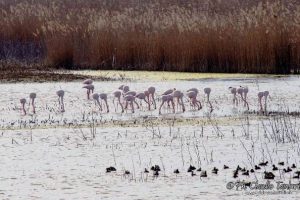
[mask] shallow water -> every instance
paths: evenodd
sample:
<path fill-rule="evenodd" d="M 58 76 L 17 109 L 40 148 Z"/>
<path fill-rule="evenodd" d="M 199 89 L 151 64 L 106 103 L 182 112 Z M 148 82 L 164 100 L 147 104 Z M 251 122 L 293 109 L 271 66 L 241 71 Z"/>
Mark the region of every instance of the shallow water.
<path fill-rule="evenodd" d="M 243 118 L 246 114 L 243 106 L 235 107 L 231 105 L 232 97 L 227 87 L 249 86 L 249 96 L 250 111 L 258 111 L 257 91 L 269 90 L 271 98 L 268 102 L 268 110 L 273 111 L 290 110 L 288 111 L 299 111 L 300 100 L 298 92 L 300 85 L 300 80 L 297 76 L 287 78 L 213 79 L 182 81 L 126 82 L 132 90 L 143 91 L 149 86 L 155 86 L 158 94 L 175 87 L 179 90 L 185 91 L 195 86 L 201 90 L 200 98 L 204 106 L 202 111 L 177 112 L 176 114 L 166 113 L 160 116 L 157 110 L 130 112 L 122 114 L 114 111 L 111 95 L 109 101 L 112 113 L 99 113 L 92 100 L 86 101 L 86 93 L 80 82 L 54 83 L 2 84 L 0 99 L 0 124 L 2 128 L 0 136 L 0 199 L 209 199 L 298 199 L 299 192 L 278 195 L 264 194 L 246 195 L 246 191 L 226 190 L 226 184 L 231 181 L 258 181 L 264 183 L 263 170 L 271 171 L 270 165 L 248 176 L 239 175 L 238 180 L 232 177 L 233 171 L 238 164 L 248 169 L 253 168 L 247 150 L 251 153 L 256 163 L 267 160 L 275 164 L 282 160 L 289 165 L 293 163 L 300 166 L 299 157 L 299 145 L 295 143 L 278 144 L 270 139 L 270 133 L 265 132 L 259 119 L 251 119 L 248 126 Z M 92 128 L 88 128 L 93 118 L 102 124 L 113 120 L 124 121 L 146 117 L 163 118 L 174 117 L 179 118 L 212 118 L 212 122 L 198 123 L 187 125 L 177 125 L 145 127 L 144 123 L 138 127 L 118 126 L 104 127 L 96 125 L 95 138 L 92 138 Z M 37 92 L 36 107 L 37 114 L 23 116 L 20 110 L 19 99 L 28 96 L 30 92 Z M 112 93 L 123 82 L 95 82 L 96 92 Z M 58 111 L 57 98 L 55 92 L 60 89 L 66 90 L 65 96 L 66 112 L 62 114 Z M 208 178 L 200 178 L 198 171 L 193 177 L 186 171 L 190 164 L 200 167 L 208 173 Z M 299 183 L 293 177 L 294 173 L 284 174 L 281 169 L 276 174 L 276 181 Z M 211 100 L 215 110 L 210 113 L 202 91 L 204 87 L 212 87 Z M 143 173 L 144 169 L 156 164 L 162 168 L 159 177 L 155 178 L 152 172 L 148 174 Z M 238 121 L 221 125 L 218 119 L 225 116 L 237 116 Z M 113 173 L 105 173 L 105 168 L 114 165 L 118 171 Z M 71 124 L 85 124 L 86 128 L 56 126 Z M 221 170 L 216 176 L 210 172 L 214 166 Z M 173 169 L 179 169 L 180 175 L 173 174 Z M 124 170 L 129 170 L 132 174 L 124 176 Z M 227 170 L 222 169 L 225 163 L 231 168 Z M 249 134 L 245 137 L 245 129 Z"/>
<path fill-rule="evenodd" d="M 138 110 L 133 114 L 130 110 L 126 113 L 120 115 L 120 111 L 115 112 L 115 107 L 113 106 L 111 93 L 119 87 L 124 82 L 95 82 L 95 92 L 109 94 L 109 100 L 110 113 L 100 113 L 92 100 L 86 100 L 86 91 L 82 88 L 82 84 L 78 82 L 42 83 L 2 84 L 2 88 L 0 92 L 0 127 L 5 128 L 39 125 L 48 126 L 56 125 L 81 124 L 90 123 L 92 118 L 100 119 L 105 121 L 118 120 L 127 120 L 138 119 L 142 117 L 157 117 L 174 116 L 178 118 L 203 117 L 209 115 L 213 117 L 236 116 L 244 113 L 247 109 L 241 105 L 237 107 L 232 106 L 232 96 L 227 88 L 231 86 L 238 87 L 241 85 L 249 87 L 248 101 L 251 113 L 259 110 L 257 95 L 258 91 L 268 90 L 270 93 L 270 97 L 268 101 L 268 111 L 299 111 L 300 101 L 299 91 L 300 83 L 300 78 L 294 76 L 286 78 L 232 79 L 210 79 L 195 81 L 167 81 L 145 82 L 137 81 L 124 83 L 132 90 L 139 91 L 143 91 L 150 86 L 156 87 L 157 99 L 166 89 L 175 88 L 178 90 L 185 91 L 193 87 L 200 89 L 200 95 L 199 99 L 202 103 L 204 108 L 200 111 L 190 111 L 186 97 L 187 112 L 183 113 L 179 110 L 174 115 L 165 109 L 162 116 L 158 116 L 158 110 L 147 111 L 145 104 L 142 112 Z M 26 105 L 29 113 L 27 116 L 23 116 L 19 99 L 28 97 L 30 92 L 37 92 L 36 107 L 37 114 L 33 116 L 29 104 Z M 60 89 L 66 90 L 65 99 L 65 113 L 60 113 L 58 107 L 58 100 L 55 92 Z M 214 109 L 211 114 L 202 89 L 206 87 L 211 87 L 212 91 L 210 99 Z M 157 102 L 158 106 L 161 103 Z"/>

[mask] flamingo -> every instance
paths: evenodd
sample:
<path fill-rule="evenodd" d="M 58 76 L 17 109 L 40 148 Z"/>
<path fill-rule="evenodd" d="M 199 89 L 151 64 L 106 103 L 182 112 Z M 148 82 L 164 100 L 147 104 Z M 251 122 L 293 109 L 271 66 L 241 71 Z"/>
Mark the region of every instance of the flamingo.
<path fill-rule="evenodd" d="M 238 100 L 236 95 L 237 93 L 237 89 L 233 87 L 229 87 L 229 89 L 231 93 L 232 95 L 233 93 L 233 105 L 238 105 Z"/>
<path fill-rule="evenodd" d="M 122 92 L 119 90 L 116 91 L 114 91 L 113 94 L 114 98 L 113 99 L 113 103 L 115 107 L 115 111 L 116 109 L 116 107 L 114 101 L 116 97 L 118 99 L 118 103 L 120 104 L 122 111 L 123 114 L 124 110 L 123 106 L 121 102 L 121 98 Z"/>
<path fill-rule="evenodd" d="M 87 79 L 83 81 L 83 84 L 87 85 L 91 85 L 93 82 L 93 80 L 91 79 Z"/>
<path fill-rule="evenodd" d="M 210 97 L 211 89 L 212 88 L 204 88 L 204 92 L 207 96 L 207 102 L 209 103 L 211 110 L 212 113 L 213 109 L 213 108 L 209 98 Z"/>
<path fill-rule="evenodd" d="M 83 88 L 87 89 L 87 98 L 89 101 L 90 97 L 90 93 L 92 92 L 93 94 L 94 90 L 94 85 L 90 84 L 86 84 L 88 85 L 83 86 Z"/>
<path fill-rule="evenodd" d="M 174 89 L 170 89 L 164 92 L 162 95 L 168 95 L 173 93 L 176 89 L 177 88 L 172 88 Z M 169 105 L 170 101 L 166 102 L 168 103 L 168 107 L 170 107 L 170 103 Z"/>
<path fill-rule="evenodd" d="M 65 94 L 64 90 L 58 90 L 56 93 L 58 97 L 59 105 L 59 106 L 61 110 L 61 112 L 65 112 L 63 98 L 64 98 L 64 94 Z"/>
<path fill-rule="evenodd" d="M 194 107 L 197 106 L 198 108 L 199 111 L 202 107 L 201 102 L 197 100 L 197 94 L 196 92 L 192 90 L 188 90 L 187 95 L 191 102 L 191 103 Z"/>
<path fill-rule="evenodd" d="M 130 91 L 129 86 L 123 85 L 121 85 L 118 89 L 123 91 L 123 95 L 124 94 L 129 91 Z"/>
<path fill-rule="evenodd" d="M 30 93 L 29 97 L 30 97 L 33 111 L 34 115 L 36 113 L 35 109 L 35 105 L 34 102 L 37 95 L 35 94 L 37 93 Z"/>
<path fill-rule="evenodd" d="M 258 102 L 260 106 L 260 110 L 262 113 L 263 110 L 262 99 L 264 96 L 264 92 L 258 92 Z"/>
<path fill-rule="evenodd" d="M 185 112 L 185 108 L 183 100 L 183 96 L 184 96 L 182 92 L 178 90 L 176 90 L 172 93 L 173 97 L 177 100 L 177 108 L 181 105 L 182 107 L 182 111 Z"/>
<path fill-rule="evenodd" d="M 164 92 L 162 95 L 168 95 L 173 93 L 176 89 L 177 88 L 172 88 L 174 89 L 170 89 Z"/>
<path fill-rule="evenodd" d="M 156 89 L 156 88 L 152 86 L 150 87 L 149 87 L 147 91 L 148 91 L 149 95 L 149 99 L 148 100 L 150 105 L 150 97 L 151 99 L 151 100 L 154 106 L 154 109 L 156 109 L 156 102 L 154 96 Z"/>
<path fill-rule="evenodd" d="M 173 113 L 175 113 L 175 107 L 173 99 L 173 95 L 172 94 L 168 94 L 166 95 L 162 95 L 162 96 L 161 98 L 162 102 L 159 108 L 159 114 L 161 114 L 161 109 L 162 107 L 166 102 L 169 106 L 170 101 L 172 103 Z"/>
<path fill-rule="evenodd" d="M 249 106 L 248 103 L 245 98 L 247 97 L 247 95 L 248 91 L 249 91 L 247 87 L 244 87 L 240 86 L 237 90 L 237 92 L 240 96 L 243 102 L 244 102 L 244 106 L 247 106 L 248 111 L 249 110 Z"/>
<path fill-rule="evenodd" d="M 132 109 L 132 113 L 134 113 L 134 107 L 133 102 L 134 104 L 135 102 L 139 109 L 139 106 L 136 101 L 135 100 L 135 96 L 129 95 L 128 95 L 124 97 L 125 102 L 126 100 L 125 109 L 127 109 L 128 105 L 129 102 Z"/>
<path fill-rule="evenodd" d="M 142 105 L 142 100 L 144 100 L 148 105 L 148 110 L 150 110 L 150 104 L 149 100 L 146 99 L 147 96 L 146 96 L 144 92 L 141 92 L 135 95 L 135 97 L 139 99 L 140 99 L 140 105 Z"/>
<path fill-rule="evenodd" d="M 100 110 L 101 111 L 102 111 L 102 107 L 99 100 L 99 94 L 98 93 L 94 93 L 92 96 L 93 100 L 94 98 L 95 104 L 96 105 L 98 105 Z"/>
<path fill-rule="evenodd" d="M 21 100 L 20 98 L 21 107 L 22 105 L 22 110 L 25 116 L 26 114 L 25 106 L 26 100 L 27 99 L 23 98 Z"/>
<path fill-rule="evenodd" d="M 196 93 L 197 95 L 199 92 L 200 91 L 196 88 L 189 88 L 191 89 L 187 90 L 187 92 L 191 92 L 192 91 Z"/>
<path fill-rule="evenodd" d="M 269 95 L 269 91 L 265 91 L 263 92 L 265 99 L 265 113 L 267 113 L 267 99 Z"/>
<path fill-rule="evenodd" d="M 244 107 L 247 106 L 247 110 L 249 110 L 249 105 L 247 101 L 247 97 L 249 90 L 247 86 L 246 87 L 245 86 L 243 90 L 244 96 Z"/>
<path fill-rule="evenodd" d="M 136 96 L 137 93 L 134 91 L 126 91 L 128 92 L 124 93 L 124 97 L 125 96 L 129 95 Z"/>
<path fill-rule="evenodd" d="M 109 112 L 109 108 L 107 100 L 107 96 L 109 96 L 105 93 L 100 93 L 99 96 L 102 101 L 104 101 L 104 102 L 106 106 L 106 110 L 108 114 Z"/>

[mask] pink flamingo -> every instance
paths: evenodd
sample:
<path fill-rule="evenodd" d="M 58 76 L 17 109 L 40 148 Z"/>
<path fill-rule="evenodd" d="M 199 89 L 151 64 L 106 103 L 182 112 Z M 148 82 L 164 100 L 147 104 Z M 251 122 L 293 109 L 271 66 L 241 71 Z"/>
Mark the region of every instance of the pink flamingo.
<path fill-rule="evenodd" d="M 267 99 L 269 95 L 269 91 L 264 91 L 265 103 L 265 113 L 267 113 Z"/>
<path fill-rule="evenodd" d="M 34 115 L 36 113 L 35 108 L 35 103 L 34 102 L 37 95 L 35 94 L 37 93 L 30 93 L 29 97 L 30 97 L 33 111 Z"/>
<path fill-rule="evenodd" d="M 170 101 L 172 103 L 173 113 L 175 113 L 175 105 L 173 100 L 173 96 L 172 94 L 168 94 L 166 95 L 162 95 L 161 99 L 162 101 L 162 102 L 159 108 L 159 114 L 161 114 L 161 109 L 162 107 L 166 102 L 169 106 Z"/>
<path fill-rule="evenodd" d="M 260 106 L 260 110 L 262 113 L 263 110 L 262 99 L 264 96 L 264 92 L 258 92 L 258 102 Z"/>
<path fill-rule="evenodd" d="M 198 99 L 197 101 L 197 93 L 195 91 L 191 90 L 190 89 L 187 93 L 188 98 L 189 98 L 191 103 L 193 106 L 193 107 L 197 106 L 198 108 L 199 111 L 202 107 L 201 103 Z"/>
<path fill-rule="evenodd" d="M 199 92 L 200 91 L 196 88 L 189 88 L 191 89 L 187 90 L 187 92 L 191 92 L 192 91 L 196 93 L 197 95 Z"/>
<path fill-rule="evenodd" d="M 83 84 L 89 85 L 93 83 L 93 80 L 91 79 L 87 79 L 83 81 Z"/>
<path fill-rule="evenodd" d="M 21 100 L 20 98 L 21 107 L 22 105 L 22 110 L 25 116 L 26 114 L 25 106 L 26 100 L 27 99 L 23 98 Z"/>
<path fill-rule="evenodd" d="M 125 96 L 129 95 L 136 96 L 137 93 L 134 91 L 126 91 L 128 92 L 124 93 L 124 97 Z"/>
<path fill-rule="evenodd" d="M 170 89 L 164 92 L 162 95 L 168 95 L 173 93 L 176 89 L 177 88 L 172 88 L 174 89 Z M 170 104 L 168 104 L 172 101 L 168 101 L 167 103 L 169 108 L 170 106 Z"/>
<path fill-rule="evenodd" d="M 99 96 L 102 101 L 104 101 L 104 102 L 106 106 L 106 110 L 108 114 L 109 112 L 109 108 L 107 100 L 107 96 L 109 96 L 105 93 L 100 93 Z"/>
<path fill-rule="evenodd" d="M 99 94 L 98 93 L 94 93 L 92 96 L 93 100 L 94 98 L 95 104 L 96 105 L 98 105 L 100 110 L 101 111 L 102 111 L 102 107 L 99 100 Z"/>
<path fill-rule="evenodd" d="M 123 85 L 121 85 L 118 89 L 123 91 L 123 95 L 124 94 L 129 91 L 130 91 L 129 86 Z"/>
<path fill-rule="evenodd" d="M 156 88 L 152 86 L 150 87 L 149 87 L 147 91 L 148 91 L 149 95 L 148 99 L 149 98 L 148 100 L 150 105 L 150 97 L 153 105 L 154 105 L 154 109 L 156 109 L 156 103 L 154 95 L 156 90 Z"/>
<path fill-rule="evenodd" d="M 233 93 L 233 105 L 238 105 L 238 100 L 236 95 L 237 93 L 237 89 L 233 87 L 229 87 L 229 89 L 231 93 L 232 95 Z"/>
<path fill-rule="evenodd" d="M 267 99 L 269 95 L 269 91 L 265 91 L 263 92 L 258 92 L 258 100 L 260 107 L 260 112 L 264 112 L 266 115 L 267 111 Z M 264 107 L 263 109 L 262 101 L 263 97 L 265 101 L 264 103 Z"/>
<path fill-rule="evenodd" d="M 92 92 L 93 94 L 94 90 L 94 85 L 90 84 L 86 84 L 88 85 L 83 86 L 83 88 L 87 89 L 87 98 L 89 101 L 90 97 L 90 93 Z"/>
<path fill-rule="evenodd" d="M 146 97 L 147 97 L 145 93 L 143 92 L 141 92 L 135 95 L 135 97 L 139 99 L 140 99 L 140 104 L 142 107 L 142 100 L 144 100 L 148 105 L 148 110 L 150 110 L 150 106 L 149 97 L 147 101 Z"/>
<path fill-rule="evenodd" d="M 247 97 L 249 90 L 247 86 L 243 88 L 245 89 L 243 90 L 244 94 L 244 99 L 245 101 L 244 106 L 248 106 L 247 107 L 249 111 L 249 105 L 247 101 Z"/>
<path fill-rule="evenodd" d="M 213 107 L 210 101 L 210 98 L 211 88 L 204 88 L 204 92 L 207 96 L 207 101 L 209 104 L 211 109 L 211 113 L 213 111 Z"/>
<path fill-rule="evenodd" d="M 58 90 L 56 93 L 58 97 L 59 105 L 59 106 L 61 110 L 61 112 L 65 112 L 64 105 L 64 100 L 63 102 L 65 92 L 63 91 L 65 90 Z"/>
<path fill-rule="evenodd" d="M 242 100 L 244 103 L 244 107 L 247 106 L 248 111 L 249 109 L 249 105 L 245 98 L 247 98 L 247 94 L 249 90 L 247 89 L 249 88 L 245 88 L 241 86 L 237 89 L 237 92 L 240 96 Z"/>
<path fill-rule="evenodd" d="M 134 102 L 137 106 L 139 110 L 139 106 L 135 100 L 135 96 L 129 95 L 128 95 L 124 97 L 125 103 L 126 101 L 125 108 L 126 110 L 128 107 L 128 105 L 129 103 L 132 109 L 132 113 L 134 113 L 134 106 L 133 104 Z"/>
<path fill-rule="evenodd" d="M 184 96 L 182 92 L 178 90 L 175 90 L 172 94 L 175 99 L 176 99 L 177 105 L 177 110 L 180 105 L 182 107 L 182 111 L 185 112 L 185 108 L 183 100 L 183 96 Z"/>
<path fill-rule="evenodd" d="M 123 106 L 121 102 L 121 98 L 122 92 L 119 90 L 115 91 L 113 93 L 114 98 L 113 99 L 113 103 L 115 108 L 115 112 L 117 108 L 116 108 L 114 100 L 115 100 L 116 97 L 118 99 L 118 103 L 117 106 L 119 104 L 121 106 L 122 112 L 123 114 L 124 110 Z"/>

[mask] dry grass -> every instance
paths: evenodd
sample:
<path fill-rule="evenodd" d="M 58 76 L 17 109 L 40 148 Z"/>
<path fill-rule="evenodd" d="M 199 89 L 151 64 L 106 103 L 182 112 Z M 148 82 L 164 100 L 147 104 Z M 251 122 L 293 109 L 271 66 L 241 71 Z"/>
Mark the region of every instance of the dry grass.
<path fill-rule="evenodd" d="M 140 1 L 121 1 L 91 0 L 61 1 L 39 0 L 26 1 L 16 0 L 12 1 L 2 0 L 0 16 L 0 58 L 5 60 L 17 59 L 27 63 L 38 63 L 44 66 L 61 67 L 68 69 L 107 69 L 138 70 L 158 70 L 188 72 L 267 73 L 298 73 L 300 65 L 300 11 L 300 4 L 291 0 L 283 1 L 264 1 L 258 2 L 249 0 L 242 4 L 234 4 L 229 1 L 190 1 L 184 4 L 179 1 L 150 1 L 146 2 Z"/>

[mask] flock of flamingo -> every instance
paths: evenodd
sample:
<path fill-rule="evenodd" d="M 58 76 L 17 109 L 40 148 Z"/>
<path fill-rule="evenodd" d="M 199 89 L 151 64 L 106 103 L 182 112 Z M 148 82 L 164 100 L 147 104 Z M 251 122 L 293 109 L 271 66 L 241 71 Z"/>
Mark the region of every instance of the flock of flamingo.
<path fill-rule="evenodd" d="M 152 86 L 143 92 L 138 92 L 130 90 L 129 86 L 125 85 L 121 85 L 117 90 L 112 93 L 113 99 L 113 103 L 117 112 L 119 105 L 122 113 L 130 107 L 133 114 L 135 111 L 135 106 L 139 109 L 142 104 L 142 101 L 146 103 L 149 111 L 152 107 L 156 110 L 156 100 L 155 96 L 156 88 Z M 200 91 L 196 88 L 192 88 L 186 91 L 185 93 L 175 88 L 166 91 L 160 95 L 158 99 L 162 102 L 159 107 L 159 114 L 161 114 L 161 111 L 164 105 L 167 105 L 167 109 L 172 107 L 172 112 L 175 113 L 175 104 L 179 110 L 180 109 L 185 113 L 185 105 L 183 99 L 186 96 L 192 109 L 202 110 L 201 102 L 197 98 Z M 95 87 L 94 87 L 92 79 L 86 79 L 83 83 L 83 88 L 87 90 L 87 99 L 89 100 L 92 98 L 96 105 L 102 113 L 103 109 L 104 105 L 108 114 L 109 112 L 108 98 L 109 94 L 105 93 L 95 93 L 94 91 Z M 233 87 L 229 87 L 229 91 L 233 96 L 233 105 L 237 107 L 240 100 L 249 111 L 249 105 L 247 101 L 247 95 L 249 91 L 248 87 L 243 87 L 241 86 L 237 88 Z M 267 99 L 269 95 L 268 91 L 258 92 L 258 101 L 260 108 L 260 112 L 266 112 L 267 106 Z M 58 97 L 59 108 L 60 112 L 65 112 L 64 101 L 65 90 L 59 90 L 55 93 Z M 208 88 L 204 88 L 204 94 L 206 95 L 207 101 L 210 107 L 211 112 L 213 111 L 213 107 L 210 101 L 211 88 L 207 87 Z M 35 105 L 36 93 L 30 93 L 29 97 L 32 108 L 33 113 L 36 113 Z M 22 98 L 20 101 L 23 113 L 26 115 L 26 111 L 25 106 L 26 102 L 26 98 Z M 136 102 L 140 99 L 140 105 Z M 117 103 L 115 105 L 115 99 L 117 99 Z M 264 107 L 263 104 L 263 99 L 264 101 Z"/>

